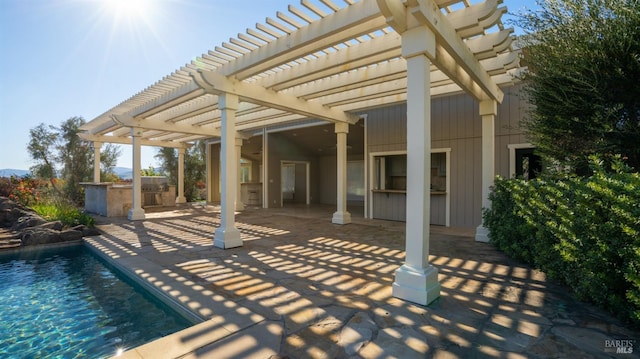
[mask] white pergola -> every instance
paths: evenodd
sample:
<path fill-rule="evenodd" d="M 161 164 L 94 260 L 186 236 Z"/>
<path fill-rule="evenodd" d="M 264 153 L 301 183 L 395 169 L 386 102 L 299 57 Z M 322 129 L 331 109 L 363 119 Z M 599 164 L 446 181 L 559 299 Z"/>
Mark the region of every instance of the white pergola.
<path fill-rule="evenodd" d="M 500 19 L 506 11 L 501 0 L 484 0 L 473 4 L 468 0 L 345 0 L 340 6 L 329 0 L 302 0 L 299 6 L 289 5 L 287 13 L 280 12 L 222 44 L 82 126 L 84 140 L 94 141 L 98 162 L 101 142 L 133 144 L 133 207 L 129 213 L 131 221 L 145 218 L 140 199 L 140 149 L 142 145 L 179 148 L 179 177 L 177 202 L 183 202 L 183 152 L 194 140 L 220 138 L 222 152 L 221 223 L 214 236 L 214 245 L 221 248 L 230 248 L 242 245 L 234 214 L 239 196 L 238 174 L 241 139 L 264 128 L 314 119 L 334 122 L 337 140 L 337 208 L 331 222 L 339 224 L 351 223 L 350 215 L 346 207 L 346 138 L 350 125 L 360 120 L 356 113 L 372 108 L 407 102 L 407 196 L 406 241 L 406 263 L 397 271 L 393 291 L 395 296 L 422 304 L 428 304 L 440 295 L 437 270 L 428 263 L 429 244 L 431 132 L 430 97 L 466 92 L 478 100 L 482 124 L 482 171 L 483 207 L 489 207 L 488 195 L 494 174 L 494 119 L 503 94 L 499 86 L 513 81 L 512 72 L 517 70 L 519 54 L 511 48 L 513 30 L 504 28 Z M 487 234 L 481 225 L 478 229 L 478 240 Z M 99 181 L 99 161 L 94 181 Z"/>

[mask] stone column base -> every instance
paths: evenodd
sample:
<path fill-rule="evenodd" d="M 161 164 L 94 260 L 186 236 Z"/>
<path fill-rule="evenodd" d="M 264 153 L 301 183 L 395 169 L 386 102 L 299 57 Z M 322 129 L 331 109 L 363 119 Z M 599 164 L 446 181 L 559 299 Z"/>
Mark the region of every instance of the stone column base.
<path fill-rule="evenodd" d="M 405 264 L 396 270 L 395 275 L 395 280 L 392 287 L 392 296 L 421 305 L 428 305 L 440 296 L 440 285 L 438 279 L 438 269 L 430 265 L 426 268 L 422 269 L 417 269 L 410 267 Z"/>
<path fill-rule="evenodd" d="M 184 204 L 188 201 L 186 201 L 186 197 L 182 196 L 178 196 L 177 198 L 176 196 L 176 200 L 175 203 L 178 204 Z"/>
<path fill-rule="evenodd" d="M 485 243 L 489 242 L 489 230 L 481 225 L 476 228 L 476 231 L 475 240 L 479 242 L 485 242 Z"/>
<path fill-rule="evenodd" d="M 340 212 L 339 213 L 338 211 L 333 214 L 332 223 L 337 224 L 342 224 L 342 225 L 351 223 L 351 215 L 348 211 Z"/>
<path fill-rule="evenodd" d="M 243 244 L 239 230 L 234 227 L 230 229 L 224 229 L 220 227 L 216 229 L 214 236 L 214 246 L 218 248 L 227 249 L 238 247 L 241 247 Z"/>
<path fill-rule="evenodd" d="M 141 209 L 133 209 L 133 208 L 129 210 L 128 215 L 128 219 L 131 220 L 144 220 L 146 217 L 144 209 L 140 208 Z"/>

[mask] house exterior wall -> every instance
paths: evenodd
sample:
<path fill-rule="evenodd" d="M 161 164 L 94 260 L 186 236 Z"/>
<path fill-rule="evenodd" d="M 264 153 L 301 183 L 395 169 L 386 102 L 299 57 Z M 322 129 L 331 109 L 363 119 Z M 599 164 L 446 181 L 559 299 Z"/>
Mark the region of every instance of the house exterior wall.
<path fill-rule="evenodd" d="M 333 156 L 320 156 L 318 162 L 320 167 L 319 172 L 319 178 L 318 185 L 320 186 L 318 203 L 324 204 L 335 205 L 337 204 L 337 158 L 334 154 Z M 364 159 L 362 155 L 347 155 L 347 161 L 356 161 Z M 356 204 L 362 206 L 362 201 Z"/>
<path fill-rule="evenodd" d="M 318 170 L 317 157 L 309 154 L 303 149 L 289 141 L 278 133 L 270 133 L 268 143 L 268 154 L 269 158 L 268 169 L 268 189 L 267 208 L 275 208 L 281 206 L 281 163 L 289 161 L 293 162 L 302 161 L 310 163 L 310 173 L 311 183 L 310 194 L 312 203 L 319 203 L 315 200 L 318 196 L 317 185 L 314 185 L 314 179 L 318 177 Z"/>
<path fill-rule="evenodd" d="M 449 175 L 451 180 L 450 195 L 450 225 L 457 227 L 477 227 L 481 222 L 481 157 L 481 118 L 479 114 L 479 104 L 467 93 L 432 99 L 432 148 L 451 148 L 450 159 L 451 166 Z M 528 106 L 521 93 L 521 84 L 503 89 L 505 95 L 503 103 L 499 105 L 495 123 L 496 133 L 495 161 L 496 174 L 509 177 L 509 157 L 508 144 L 527 142 L 523 130 L 519 125 L 526 112 Z M 397 151 L 406 151 L 406 104 L 367 111 L 367 159 L 370 153 Z"/>
<path fill-rule="evenodd" d="M 479 114 L 479 104 L 469 95 L 460 94 L 432 99 L 432 149 L 450 149 L 450 168 L 447 174 L 450 178 L 450 225 L 457 227 L 477 227 L 481 222 L 481 158 L 481 118 Z M 281 207 L 281 162 L 310 162 L 310 181 L 311 203 L 317 203 L 335 205 L 337 201 L 336 178 L 336 156 L 318 156 L 292 143 L 282 133 L 268 133 L 268 175 L 266 179 L 268 188 L 267 208 Z M 369 160 L 371 153 L 396 152 L 406 152 L 406 103 L 364 111 L 367 116 L 365 155 L 348 155 L 348 161 Z M 498 107 L 495 125 L 495 173 L 506 178 L 510 175 L 508 145 L 528 142 L 520 123 L 529 106 L 523 97 L 520 85 L 503 88 L 504 100 Z M 209 161 L 211 177 L 208 188 L 210 201 L 220 201 L 220 144 L 211 144 L 210 149 L 211 153 Z M 366 186 L 368 199 L 374 207 L 374 211 L 386 210 L 395 220 L 404 220 L 406 195 L 396 195 L 396 203 L 383 206 L 376 202 L 374 196 L 381 198 L 387 194 L 374 193 Z M 445 218 L 441 208 L 445 208 L 446 195 L 432 195 L 431 223 L 444 224 Z M 306 175 L 303 165 L 297 167 L 297 178 Z M 365 182 L 370 183 L 369 173 L 365 173 Z M 300 186 L 295 192 L 304 190 Z"/>

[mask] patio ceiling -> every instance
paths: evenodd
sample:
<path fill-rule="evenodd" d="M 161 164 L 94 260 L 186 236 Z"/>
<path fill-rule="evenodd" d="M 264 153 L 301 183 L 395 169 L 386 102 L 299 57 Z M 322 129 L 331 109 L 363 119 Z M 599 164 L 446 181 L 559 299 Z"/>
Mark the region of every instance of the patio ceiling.
<path fill-rule="evenodd" d="M 507 8 L 500 6 L 502 0 L 487 0 L 472 4 L 467 0 L 345 0 L 339 6 L 330 0 L 302 0 L 299 6 L 290 5 L 287 12 L 280 12 L 211 50 L 82 126 L 84 140 L 117 143 L 131 143 L 131 127 L 141 131 L 141 144 L 151 146 L 184 147 L 194 140 L 220 137 L 221 113 L 218 107 L 219 94 L 228 93 L 238 95 L 240 102 L 236 113 L 235 129 L 248 136 L 264 128 L 313 119 L 354 124 L 359 118 L 356 114 L 367 109 L 405 102 L 407 95 L 406 62 L 401 55 L 401 33 L 415 26 L 427 26 L 436 36 L 435 57 L 431 59 L 431 96 L 439 96 L 465 91 L 479 100 L 490 99 L 500 102 L 503 94 L 498 86 L 513 82 L 512 72 L 518 67 L 518 53 L 511 48 L 513 30 L 504 28 L 500 20 Z"/>

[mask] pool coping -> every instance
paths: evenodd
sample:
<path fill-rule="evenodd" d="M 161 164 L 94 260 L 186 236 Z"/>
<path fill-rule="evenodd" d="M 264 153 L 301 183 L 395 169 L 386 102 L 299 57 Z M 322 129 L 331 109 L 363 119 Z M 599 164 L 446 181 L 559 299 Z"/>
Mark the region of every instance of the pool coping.
<path fill-rule="evenodd" d="M 53 243 L 46 243 L 34 245 L 22 246 L 11 248 L 4 249 L 0 251 L 0 255 L 9 254 L 19 253 L 20 252 L 45 250 L 53 248 L 84 245 L 84 239 L 77 239 L 77 240 L 57 242 Z"/>

